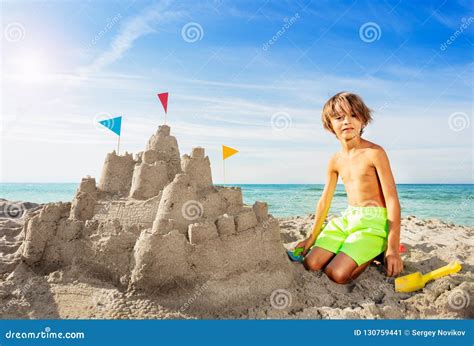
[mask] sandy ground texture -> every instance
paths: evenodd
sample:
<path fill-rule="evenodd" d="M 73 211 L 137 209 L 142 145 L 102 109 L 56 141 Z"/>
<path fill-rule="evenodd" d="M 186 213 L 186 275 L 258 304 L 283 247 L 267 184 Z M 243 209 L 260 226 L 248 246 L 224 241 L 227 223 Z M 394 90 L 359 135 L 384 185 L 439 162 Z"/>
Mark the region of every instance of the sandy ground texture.
<path fill-rule="evenodd" d="M 24 219 L 11 210 L 6 214 L 0 215 L 0 264 L 4 272 L 0 277 L 0 318 L 5 319 L 51 319 L 91 318 L 134 319 L 162 319 L 229 318 L 252 319 L 370 319 L 468 318 L 474 317 L 474 303 L 472 297 L 474 285 L 473 269 L 474 257 L 474 229 L 433 219 L 423 220 L 410 216 L 402 220 L 402 243 L 406 245 L 407 251 L 403 256 L 406 274 L 418 271 L 425 273 L 457 259 L 463 266 L 461 272 L 429 283 L 424 289 L 417 292 L 400 294 L 394 292 L 394 279 L 386 277 L 383 265 L 374 263 L 357 279 L 345 286 L 332 283 L 323 272 L 308 272 L 300 263 L 291 263 L 296 273 L 292 286 L 273 291 L 271 295 L 255 302 L 250 306 L 244 304 L 224 307 L 217 312 L 209 310 L 198 301 L 202 292 L 207 289 L 206 284 L 187 289 L 189 298 L 186 304 L 177 304 L 172 295 L 163 296 L 129 292 L 97 277 L 91 277 L 73 266 L 50 272 L 43 272 L 33 269 L 18 259 L 18 249 L 23 241 L 21 232 Z M 282 246 L 289 249 L 302 239 L 312 224 L 313 214 L 308 216 L 279 219 Z M 41 207 L 33 203 L 26 203 L 21 207 L 28 211 Z"/>

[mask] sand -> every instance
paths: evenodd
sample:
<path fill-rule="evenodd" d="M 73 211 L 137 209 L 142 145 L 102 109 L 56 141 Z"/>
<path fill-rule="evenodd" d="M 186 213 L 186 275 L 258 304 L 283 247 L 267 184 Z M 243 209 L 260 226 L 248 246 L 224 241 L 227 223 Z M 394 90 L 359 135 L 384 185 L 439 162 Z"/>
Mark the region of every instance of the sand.
<path fill-rule="evenodd" d="M 169 126 L 161 125 L 149 139 L 143 151 L 135 154 L 110 152 L 106 155 L 100 180 L 87 176 L 82 179 L 72 201 L 41 204 L 0 200 L 0 318 L 156 318 L 460 318 L 473 315 L 471 295 L 473 287 L 473 229 L 433 220 L 419 220 L 415 217 L 404 218 L 402 226 L 402 242 L 409 248 L 404 260 L 406 273 L 417 271 L 428 272 L 457 258 L 463 265 L 463 270 L 458 274 L 433 282 L 420 292 L 405 294 L 394 294 L 394 279 L 384 276 L 383 266 L 374 264 L 356 280 L 346 285 L 335 284 L 320 272 L 307 272 L 301 264 L 289 261 L 286 251 L 299 241 L 311 226 L 314 216 L 278 219 L 269 214 L 267 204 L 261 200 L 246 206 L 240 187 L 214 186 L 210 161 L 203 147 L 193 148 L 189 154 L 180 155 L 178 143 Z"/>
<path fill-rule="evenodd" d="M 459 226 L 434 219 L 424 220 L 412 216 L 402 219 L 401 241 L 408 248 L 403 257 L 406 273 L 417 271 L 427 272 L 456 259 L 463 265 L 461 272 L 432 282 L 419 292 L 399 294 L 394 292 L 394 279 L 386 277 L 383 265 L 374 263 L 357 279 L 346 285 L 332 283 L 322 272 L 309 272 L 300 264 L 294 262 L 290 264 L 296 274 L 290 286 L 275 290 L 266 297 L 226 306 L 217 311 L 208 308 L 198 300 L 209 287 L 205 284 L 186 289 L 186 299 L 183 305 L 183 292 L 179 296 L 131 292 L 104 279 L 88 276 L 74 265 L 46 273 L 37 272 L 22 261 L 13 265 L 15 254 L 22 242 L 22 227 L 24 217 L 0 217 L 0 236 L 1 268 L 5 271 L 0 277 L 0 318 L 25 319 L 51 318 L 68 319 L 80 318 L 105 319 L 198 319 L 202 318 L 275 319 L 373 319 L 472 318 L 474 314 L 472 296 L 474 281 L 472 272 L 474 260 L 473 249 L 474 228 Z M 311 225 L 313 214 L 308 216 L 279 219 L 282 246 L 289 249 L 300 240 Z"/>

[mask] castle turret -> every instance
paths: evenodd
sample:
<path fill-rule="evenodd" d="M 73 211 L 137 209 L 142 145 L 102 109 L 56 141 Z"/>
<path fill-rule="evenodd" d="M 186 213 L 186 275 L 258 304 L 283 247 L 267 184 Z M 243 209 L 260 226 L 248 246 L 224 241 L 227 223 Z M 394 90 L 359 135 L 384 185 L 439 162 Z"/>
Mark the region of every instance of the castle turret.
<path fill-rule="evenodd" d="M 108 153 L 105 160 L 100 180 L 99 187 L 102 191 L 113 194 L 117 194 L 123 196 L 128 196 L 130 191 L 135 162 L 131 154 L 126 153 L 124 156 L 118 156 L 114 150 L 112 153 Z"/>
<path fill-rule="evenodd" d="M 143 162 L 139 165 L 136 165 L 134 170 L 132 183 L 130 197 L 137 199 L 147 199 L 158 195 L 169 182 L 168 176 L 167 165 L 165 161 L 156 161 L 151 164 Z"/>
<path fill-rule="evenodd" d="M 188 229 L 188 225 L 195 222 L 195 220 L 201 217 L 203 213 L 203 207 L 197 200 L 196 186 L 189 175 L 180 172 L 170 184 L 165 187 L 153 226 L 153 232 L 166 233 L 170 230 L 164 227 L 168 220 L 172 220 L 172 228 L 180 231 L 181 233 L 186 234 Z"/>
<path fill-rule="evenodd" d="M 158 129 L 156 133 L 149 139 L 146 150 L 141 153 L 134 170 L 133 175 L 130 197 L 137 199 L 147 199 L 158 195 L 163 188 L 174 179 L 175 175 L 181 172 L 181 168 L 178 144 L 176 138 L 170 135 L 170 127 L 166 125 L 161 125 Z"/>
<path fill-rule="evenodd" d="M 147 150 L 153 150 L 157 153 L 149 152 L 145 152 L 144 157 L 148 157 L 148 163 L 153 163 L 153 156 L 155 160 L 164 160 L 167 164 L 169 181 L 173 181 L 175 175 L 181 172 L 180 155 L 177 141 L 175 137 L 170 135 L 170 127 L 166 125 L 161 125 L 155 134 L 151 136 L 147 144 Z"/>
<path fill-rule="evenodd" d="M 198 190 L 212 186 L 212 176 L 209 157 L 205 156 L 205 152 L 204 148 L 198 147 L 192 149 L 191 157 L 187 154 L 183 155 L 181 163 L 182 170 L 191 177 L 191 180 L 195 181 L 197 186 Z"/>
<path fill-rule="evenodd" d="M 70 216 L 71 218 L 84 221 L 92 218 L 94 214 L 94 207 L 97 201 L 98 197 L 98 193 L 95 178 L 88 176 L 83 178 L 76 192 L 76 194 L 72 202 Z"/>

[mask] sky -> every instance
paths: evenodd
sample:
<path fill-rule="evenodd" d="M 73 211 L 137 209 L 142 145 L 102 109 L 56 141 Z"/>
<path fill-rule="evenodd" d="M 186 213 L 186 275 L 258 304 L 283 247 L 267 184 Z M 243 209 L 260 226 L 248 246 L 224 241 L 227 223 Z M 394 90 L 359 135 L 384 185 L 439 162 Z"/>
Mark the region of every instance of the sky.
<path fill-rule="evenodd" d="M 363 137 L 382 146 L 388 154 L 396 183 L 473 183 L 473 65 L 474 17 L 472 1 L 292 1 L 83 1 L 9 1 L 1 0 L 1 63 L 0 182 L 78 182 L 87 174 L 99 179 L 105 155 L 117 148 L 117 136 L 97 122 L 115 116 L 123 116 L 120 150 L 136 153 L 143 150 L 149 138 L 164 121 L 164 112 L 156 96 L 157 92 L 169 92 L 167 123 L 178 140 L 181 156 L 197 146 L 204 147 L 211 161 L 214 183 L 223 183 L 222 144 L 240 151 L 225 161 L 226 183 L 325 183 L 327 163 L 332 154 L 340 150 L 340 144 L 334 135 L 323 129 L 320 112 L 328 98 L 340 91 L 357 92 L 373 111 L 374 120 L 365 130 Z"/>

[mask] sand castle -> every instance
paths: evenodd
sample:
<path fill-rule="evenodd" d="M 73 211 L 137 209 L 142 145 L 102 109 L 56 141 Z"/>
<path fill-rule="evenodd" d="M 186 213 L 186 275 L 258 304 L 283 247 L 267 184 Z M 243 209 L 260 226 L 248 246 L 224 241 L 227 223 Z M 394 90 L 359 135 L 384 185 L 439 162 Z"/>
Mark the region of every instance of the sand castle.
<path fill-rule="evenodd" d="M 99 184 L 91 176 L 82 179 L 72 203 L 50 203 L 42 205 L 27 202 L 0 200 L 0 318 L 34 318 L 47 319 L 70 318 L 144 319 L 153 318 L 302 318 L 472 318 L 474 309 L 468 293 L 473 291 L 473 228 L 449 224 L 439 220 L 422 220 L 412 216 L 402 219 L 403 242 L 408 249 L 403 258 L 407 273 L 416 271 L 427 272 L 456 260 L 463 264 L 463 270 L 455 275 L 436 280 L 422 290 L 411 293 L 394 293 L 393 279 L 385 276 L 383 265 L 372 264 L 354 283 L 339 286 L 321 272 L 310 272 L 297 262 L 290 263 L 285 251 L 301 241 L 314 222 L 314 215 L 296 216 L 278 220 L 269 215 L 265 203 L 257 202 L 252 206 L 244 205 L 240 188 L 213 186 L 209 160 L 202 148 L 196 148 L 188 155 L 180 156 L 176 139 L 170 135 L 170 128 L 162 125 L 148 143 L 146 150 L 135 155 L 107 154 Z"/>
<path fill-rule="evenodd" d="M 25 239 L 19 250 L 22 261 L 32 268 L 46 273 L 70 266 L 81 269 L 89 275 L 99 276 L 130 292 L 143 292 L 160 295 L 174 295 L 179 298 L 181 293 L 206 285 L 200 294 L 199 303 L 211 308 L 271 295 L 271 291 L 288 287 L 293 279 L 293 269 L 287 257 L 280 236 L 278 221 L 268 214 L 267 203 L 257 202 L 252 206 L 244 205 L 240 187 L 213 186 L 210 161 L 202 147 L 193 148 L 191 154 L 180 156 L 177 140 L 170 133 L 170 127 L 162 124 L 148 142 L 145 150 L 136 154 L 117 155 L 115 151 L 107 154 L 99 183 L 92 177 L 83 178 L 71 203 L 51 203 L 27 215 L 23 230 Z"/>

